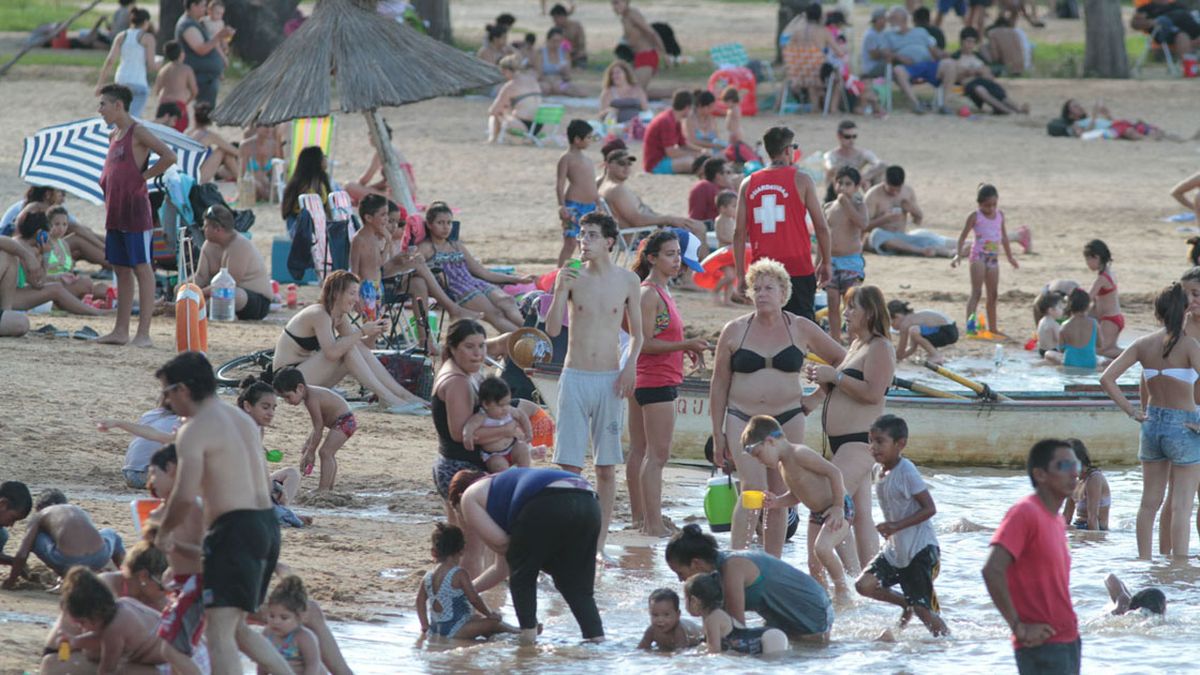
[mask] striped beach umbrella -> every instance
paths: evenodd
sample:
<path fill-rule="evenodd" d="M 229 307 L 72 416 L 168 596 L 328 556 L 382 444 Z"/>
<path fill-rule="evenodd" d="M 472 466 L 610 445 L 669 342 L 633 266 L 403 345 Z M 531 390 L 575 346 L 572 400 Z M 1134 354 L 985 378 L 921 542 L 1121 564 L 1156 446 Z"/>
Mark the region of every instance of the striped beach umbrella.
<path fill-rule="evenodd" d="M 98 117 L 44 128 L 24 140 L 24 148 L 19 170 L 19 176 L 29 184 L 58 188 L 97 205 L 103 205 L 103 195 L 99 183 L 109 145 L 110 126 Z M 199 181 L 200 167 L 208 154 L 208 148 L 172 128 L 149 122 L 137 120 L 171 148 L 177 156 L 177 169 Z M 150 163 L 156 162 L 157 156 L 151 153 Z M 157 189 L 151 183 L 150 190 Z"/>

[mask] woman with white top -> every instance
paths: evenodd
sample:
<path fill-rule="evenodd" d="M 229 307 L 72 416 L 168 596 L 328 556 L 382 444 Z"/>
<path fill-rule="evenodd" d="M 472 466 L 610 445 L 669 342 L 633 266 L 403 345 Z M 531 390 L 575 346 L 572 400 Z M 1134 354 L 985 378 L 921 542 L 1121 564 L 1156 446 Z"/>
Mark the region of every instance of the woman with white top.
<path fill-rule="evenodd" d="M 156 42 L 154 35 L 146 30 L 150 20 L 150 15 L 146 10 L 138 8 L 130 12 L 130 27 L 115 36 L 111 47 L 100 74 L 95 94 L 106 84 L 114 62 L 119 53 L 121 59 L 114 78 L 115 83 L 128 87 L 134 95 L 128 113 L 134 117 L 141 118 L 149 92 L 148 73 L 157 71 L 158 66 L 155 60 Z"/>

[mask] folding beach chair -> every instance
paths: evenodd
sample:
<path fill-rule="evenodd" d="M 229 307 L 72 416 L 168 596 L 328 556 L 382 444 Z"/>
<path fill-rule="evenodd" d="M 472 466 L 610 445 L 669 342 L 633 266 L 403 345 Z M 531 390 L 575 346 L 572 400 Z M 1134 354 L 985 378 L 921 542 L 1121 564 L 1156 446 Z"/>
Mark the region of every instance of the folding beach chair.
<path fill-rule="evenodd" d="M 656 225 L 644 227 L 624 228 L 619 229 L 617 241 L 611 254 L 614 263 L 620 265 L 627 260 L 632 261 L 638 243 L 641 239 L 659 229 L 661 226 Z M 600 211 L 616 219 L 605 200 L 601 198 L 598 203 Z"/>
<path fill-rule="evenodd" d="M 331 269 L 331 257 L 329 253 L 327 233 L 327 222 L 325 209 L 319 194 L 307 193 L 298 197 L 301 210 L 307 213 L 312 223 L 312 242 L 311 251 L 314 268 L 322 280 Z"/>
<path fill-rule="evenodd" d="M 770 63 L 762 60 L 754 60 L 754 66 L 742 43 L 732 42 L 715 45 L 710 50 L 710 56 L 716 69 L 728 67 L 745 67 L 755 72 L 761 68 L 767 81 L 775 81 L 774 73 Z"/>
<path fill-rule="evenodd" d="M 893 64 L 889 63 L 886 66 L 883 87 L 879 90 L 881 105 L 888 113 L 892 112 L 893 102 L 893 98 L 892 85 L 894 81 L 894 71 Z M 944 83 L 935 87 L 934 105 L 936 110 L 942 110 L 945 106 L 945 85 Z M 933 87 L 932 83 L 922 79 L 912 79 L 910 84 L 929 84 Z"/>
<path fill-rule="evenodd" d="M 559 144 L 560 129 L 565 110 L 565 106 L 544 104 L 539 107 L 535 114 L 531 128 L 527 128 L 523 121 L 512 119 L 508 120 L 501 131 L 500 143 L 504 141 L 505 134 L 511 133 L 531 142 L 540 148 L 547 139 Z"/>
<path fill-rule="evenodd" d="M 1135 76 L 1141 77 L 1143 66 L 1153 53 L 1156 43 L 1152 33 L 1146 33 L 1144 49 L 1133 66 L 1133 72 Z M 1158 44 L 1162 51 L 1168 74 L 1173 76 L 1178 74 L 1176 64 L 1169 45 L 1165 44 Z"/>

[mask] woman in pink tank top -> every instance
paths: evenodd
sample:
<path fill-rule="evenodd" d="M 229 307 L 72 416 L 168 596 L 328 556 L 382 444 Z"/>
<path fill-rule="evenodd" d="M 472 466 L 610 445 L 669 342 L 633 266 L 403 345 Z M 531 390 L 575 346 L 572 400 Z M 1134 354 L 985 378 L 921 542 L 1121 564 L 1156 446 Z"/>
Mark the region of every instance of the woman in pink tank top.
<path fill-rule="evenodd" d="M 683 380 L 683 363 L 685 352 L 694 363 L 703 363 L 703 352 L 711 348 L 706 341 L 699 338 L 688 340 L 684 338 L 683 324 L 668 288 L 671 279 L 680 273 L 682 260 L 679 236 L 673 229 L 660 229 L 642 242 L 632 269 L 643 279 L 640 303 L 645 341 L 637 363 L 637 375 L 634 397 L 629 400 L 629 421 L 630 447 L 626 465 L 626 476 L 634 524 L 646 535 L 664 537 L 671 533 L 661 515 L 662 471 L 669 457 L 674 426 L 676 390 Z"/>
<path fill-rule="evenodd" d="M 968 233 L 974 232 L 974 241 L 969 255 L 970 267 L 971 292 L 966 311 L 967 325 L 972 325 L 971 318 L 975 313 L 985 285 L 987 292 L 986 314 L 988 330 L 1000 335 L 997 322 L 997 313 L 999 269 L 999 254 L 1002 249 L 1008 261 L 1015 270 L 1019 266 L 1010 249 L 1006 231 L 1004 213 L 998 209 L 998 191 L 991 184 L 981 184 L 977 193 L 977 210 L 968 216 L 966 223 L 957 243 L 956 254 L 951 263 L 952 268 L 958 266 Z"/>

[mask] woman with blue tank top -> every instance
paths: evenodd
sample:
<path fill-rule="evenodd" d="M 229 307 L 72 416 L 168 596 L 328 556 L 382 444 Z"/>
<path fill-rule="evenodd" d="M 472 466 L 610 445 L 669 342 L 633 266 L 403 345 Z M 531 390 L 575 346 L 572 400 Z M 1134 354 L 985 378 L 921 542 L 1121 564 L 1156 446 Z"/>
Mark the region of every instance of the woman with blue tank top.
<path fill-rule="evenodd" d="M 720 573 L 725 601 L 725 609 L 734 620 L 745 626 L 745 611 L 754 611 L 764 619 L 766 626 L 782 630 L 789 638 L 823 642 L 828 639 L 834 617 L 831 601 L 824 587 L 810 576 L 775 557 L 760 551 L 738 551 L 727 553 L 719 550 L 716 540 L 710 535 L 704 534 L 699 525 L 689 524 L 671 539 L 666 548 L 666 560 L 681 582 L 696 574 Z"/>
<path fill-rule="evenodd" d="M 594 597 L 597 540 L 600 529 L 600 509 L 596 494 L 588 482 L 576 474 L 562 470 L 513 467 L 490 476 L 481 471 L 464 470 L 455 475 L 450 486 L 450 502 L 458 512 L 468 539 L 479 539 L 498 554 L 495 563 L 475 580 L 476 589 L 481 593 L 507 577 L 514 608 L 521 631 L 520 641 L 531 645 L 537 637 L 537 582 L 540 571 L 548 573 L 576 619 L 585 640 L 599 641 L 604 638 L 603 624 Z"/>
<path fill-rule="evenodd" d="M 148 73 L 156 71 L 158 67 L 155 59 L 156 43 L 155 36 L 145 30 L 149 24 L 150 16 L 146 9 L 134 8 L 130 14 L 130 27 L 116 35 L 101 71 L 96 90 L 97 96 L 102 87 L 106 84 L 114 62 L 119 54 L 120 60 L 113 82 L 128 87 L 134 96 L 128 111 L 131 116 L 141 118 L 149 92 Z"/>

